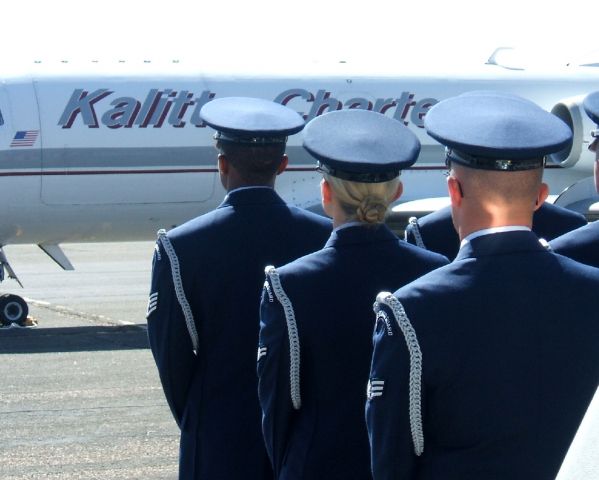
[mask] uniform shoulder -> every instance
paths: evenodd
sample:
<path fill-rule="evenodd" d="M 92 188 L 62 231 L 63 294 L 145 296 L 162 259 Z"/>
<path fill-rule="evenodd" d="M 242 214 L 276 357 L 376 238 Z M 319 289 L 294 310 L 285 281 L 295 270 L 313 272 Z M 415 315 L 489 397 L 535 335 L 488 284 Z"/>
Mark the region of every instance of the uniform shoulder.
<path fill-rule="evenodd" d="M 432 299 L 444 296 L 453 296 L 453 292 L 459 290 L 463 287 L 461 283 L 456 281 L 456 269 L 461 268 L 454 262 L 448 264 L 446 259 L 446 263 L 424 274 L 415 280 L 399 288 L 394 294 L 401 299 L 413 298 L 428 302 Z"/>
<path fill-rule="evenodd" d="M 532 230 L 539 236 L 548 240 L 552 240 L 568 232 L 584 226 L 587 222 L 584 216 L 571 210 L 545 202 L 533 215 Z"/>
<path fill-rule="evenodd" d="M 599 221 L 595 221 L 587 224 L 574 230 L 572 230 L 550 241 L 550 244 L 553 249 L 558 251 L 561 249 L 566 248 L 581 241 L 594 240 L 599 244 Z"/>
<path fill-rule="evenodd" d="M 320 250 L 301 257 L 281 266 L 276 266 L 273 271 L 267 267 L 266 272 L 267 280 L 273 284 L 279 284 L 291 301 L 301 300 L 303 298 L 312 298 L 324 284 L 328 282 L 330 278 L 330 268 L 331 262 L 327 260 L 328 255 L 327 251 Z"/>
<path fill-rule="evenodd" d="M 548 202 L 544 202 L 542 206 L 538 209 L 537 213 L 553 216 L 558 216 L 564 219 L 568 219 L 573 222 L 578 224 L 581 226 L 587 223 L 585 216 L 580 213 L 574 211 Z"/>
<path fill-rule="evenodd" d="M 294 214 L 297 218 L 315 226 L 315 228 L 325 229 L 331 232 L 332 228 L 332 223 L 331 219 L 323 215 L 298 207 L 292 205 L 288 205 L 288 207 Z"/>
<path fill-rule="evenodd" d="M 416 246 L 407 242 L 400 240 L 400 244 L 405 250 L 415 261 L 424 263 L 429 265 L 433 265 L 442 266 L 447 264 L 451 261 L 447 257 L 439 253 L 424 249 Z"/>
<path fill-rule="evenodd" d="M 220 208 L 189 220 L 186 222 L 171 229 L 167 233 L 168 239 L 176 246 L 181 246 L 193 243 L 197 243 L 200 239 L 205 240 L 210 234 L 210 232 L 216 231 L 216 227 L 222 220 L 226 218 L 226 212 Z"/>
<path fill-rule="evenodd" d="M 563 272 L 564 282 L 575 282 L 577 278 L 581 279 L 585 282 L 590 281 L 599 282 L 599 270 L 597 261 L 599 257 L 595 253 L 599 247 L 599 239 L 595 239 L 584 245 L 582 251 L 578 252 L 575 246 L 570 249 L 570 245 L 566 243 L 563 248 L 554 248 L 553 242 L 550 243 L 554 254 L 561 264 L 560 272 Z M 591 250 L 589 254 L 589 246 Z M 566 277 L 570 274 L 570 278 Z M 596 232 L 599 233 L 599 228 Z"/>
<path fill-rule="evenodd" d="M 428 214 L 418 219 L 418 223 L 421 228 L 429 227 L 437 225 L 446 225 L 444 224 L 452 225 L 451 207 L 447 206 L 435 211 Z"/>
<path fill-rule="evenodd" d="M 445 207 L 423 217 L 418 220 L 418 226 L 424 242 L 427 248 L 433 247 L 432 250 L 439 251 L 435 246 L 439 243 L 444 244 L 448 242 L 455 243 L 458 238 L 453 223 L 451 211 L 451 207 Z"/>
<path fill-rule="evenodd" d="M 318 276 L 322 274 L 331 263 L 330 257 L 332 252 L 330 249 L 323 249 L 305 255 L 294 260 L 282 266 L 275 267 L 277 274 L 283 279 L 287 281 L 293 281 L 296 279 L 301 279 L 304 281 L 311 276 Z"/>
<path fill-rule="evenodd" d="M 559 261 L 559 294 L 564 298 L 568 298 L 573 305 L 577 305 L 577 310 L 585 305 L 591 303 L 595 318 L 597 313 L 596 303 L 594 299 L 599 288 L 599 263 L 597 263 L 597 258 L 578 258 L 573 255 L 564 256 L 558 253 L 554 253 L 554 257 Z"/>

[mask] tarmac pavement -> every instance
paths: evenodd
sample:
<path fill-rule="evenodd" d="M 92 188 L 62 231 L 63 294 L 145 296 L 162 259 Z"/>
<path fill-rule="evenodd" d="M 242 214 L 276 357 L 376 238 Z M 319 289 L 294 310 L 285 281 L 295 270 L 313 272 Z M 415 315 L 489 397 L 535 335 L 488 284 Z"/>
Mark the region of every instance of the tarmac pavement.
<path fill-rule="evenodd" d="M 2 293 L 15 293 L 27 298 L 31 316 L 38 322 L 35 328 L 0 328 L 0 480 L 40 479 L 177 479 L 178 430 L 165 401 L 147 340 L 145 318 L 153 242 L 65 245 L 64 250 L 77 270 L 65 273 L 34 246 L 15 246 L 4 248 L 9 260 L 26 287 L 22 289 L 10 279 L 1 285 Z"/>

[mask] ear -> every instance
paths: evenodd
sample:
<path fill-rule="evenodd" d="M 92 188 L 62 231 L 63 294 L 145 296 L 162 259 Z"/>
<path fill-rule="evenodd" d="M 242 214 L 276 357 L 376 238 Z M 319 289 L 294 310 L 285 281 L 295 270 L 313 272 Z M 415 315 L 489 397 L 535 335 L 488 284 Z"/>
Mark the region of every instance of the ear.
<path fill-rule="evenodd" d="M 287 168 L 288 164 L 288 157 L 285 153 L 282 158 L 281 164 L 279 166 L 277 170 L 277 175 L 280 175 Z"/>
<path fill-rule="evenodd" d="M 330 184 L 323 178 L 320 183 L 321 193 L 321 201 L 323 209 L 326 215 L 332 218 L 334 212 L 332 200 L 333 199 L 332 194 L 332 190 Z"/>
<path fill-rule="evenodd" d="M 321 195 L 323 206 L 331 203 L 332 199 L 332 195 L 331 188 L 330 184 L 323 178 L 320 183 L 321 191 Z"/>
<path fill-rule="evenodd" d="M 224 154 L 219 154 L 217 158 L 218 158 L 218 168 L 220 173 L 226 175 L 229 173 L 229 164 Z"/>
<path fill-rule="evenodd" d="M 545 183 L 541 183 L 535 204 L 535 211 L 544 203 L 548 196 L 549 192 L 549 188 L 547 184 Z"/>
<path fill-rule="evenodd" d="M 400 180 L 398 183 L 397 189 L 392 199 L 392 201 L 394 201 L 398 199 L 403 193 L 403 184 Z"/>
<path fill-rule="evenodd" d="M 447 179 L 448 191 L 450 198 L 452 206 L 458 207 L 461 205 L 463 198 L 460 184 L 458 180 L 453 176 L 449 176 Z"/>

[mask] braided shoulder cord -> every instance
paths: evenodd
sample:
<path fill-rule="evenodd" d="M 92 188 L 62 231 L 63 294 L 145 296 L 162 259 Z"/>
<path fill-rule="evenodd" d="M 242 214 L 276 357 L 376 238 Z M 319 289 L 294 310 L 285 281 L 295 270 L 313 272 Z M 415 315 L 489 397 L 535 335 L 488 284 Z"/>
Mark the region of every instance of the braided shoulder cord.
<path fill-rule="evenodd" d="M 424 441 L 422 418 L 421 393 L 422 387 L 422 355 L 415 331 L 402 305 L 394 295 L 388 292 L 381 292 L 377 297 L 377 302 L 374 307 L 376 313 L 380 313 L 380 304 L 384 304 L 390 307 L 398 325 L 404 336 L 408 348 L 410 359 L 409 388 L 409 413 L 411 433 L 414 445 L 415 454 L 419 456 L 423 453 Z"/>
<path fill-rule="evenodd" d="M 301 406 L 300 381 L 300 349 L 299 336 L 293 306 L 290 300 L 286 294 L 281 284 L 279 276 L 274 266 L 269 266 L 264 270 L 271 282 L 275 295 L 283 308 L 287 324 L 290 352 L 290 391 L 293 407 L 298 411 Z"/>
<path fill-rule="evenodd" d="M 176 296 L 182 309 L 190 337 L 192 342 L 194 353 L 197 353 L 199 346 L 199 339 L 192 311 L 185 295 L 180 270 L 179 262 L 174 248 L 167 235 L 166 230 L 162 229 L 158 231 L 158 239 L 162 244 L 169 259 L 171 266 L 172 277 Z"/>
<path fill-rule="evenodd" d="M 408 228 L 410 228 L 413 234 L 416 241 L 416 245 L 422 248 L 426 248 L 422 238 L 418 222 L 416 217 L 410 217 L 408 223 Z M 405 240 L 407 240 L 408 230 L 407 228 L 405 234 Z"/>

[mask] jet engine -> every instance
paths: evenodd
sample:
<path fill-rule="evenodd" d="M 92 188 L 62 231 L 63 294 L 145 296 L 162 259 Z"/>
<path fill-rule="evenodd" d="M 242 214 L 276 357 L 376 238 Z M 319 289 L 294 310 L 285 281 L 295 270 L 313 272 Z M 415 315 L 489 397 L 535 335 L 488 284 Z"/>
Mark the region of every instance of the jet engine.
<path fill-rule="evenodd" d="M 573 139 L 572 144 L 561 151 L 548 156 L 548 164 L 558 165 L 562 167 L 568 168 L 576 166 L 577 168 L 588 169 L 590 175 L 592 175 L 593 168 L 594 154 L 588 151 L 587 147 L 591 139 L 590 131 L 596 128 L 594 124 L 587 116 L 582 105 L 584 95 L 563 99 L 552 107 L 551 112 L 566 123 L 573 132 Z"/>
<path fill-rule="evenodd" d="M 595 181 L 593 175 L 593 169 L 595 154 L 587 148 L 592 139 L 590 132 L 597 127 L 589 118 L 584 110 L 583 103 L 584 95 L 565 99 L 559 102 L 550 111 L 560 118 L 569 126 L 573 133 L 573 141 L 570 146 L 561 151 L 549 156 L 547 166 L 556 166 L 567 168 L 571 173 L 575 173 L 582 177 L 562 191 L 556 198 L 555 204 L 577 211 L 587 216 L 588 220 L 595 220 L 599 215 L 599 200 L 595 186 Z"/>

